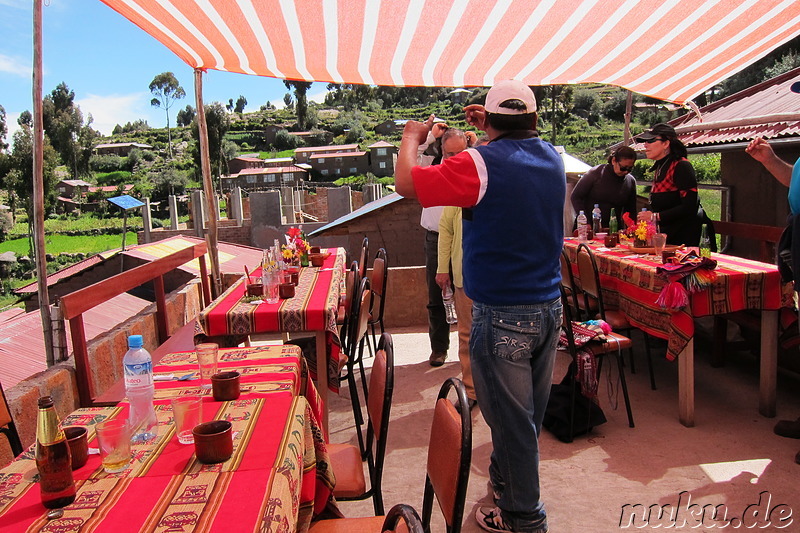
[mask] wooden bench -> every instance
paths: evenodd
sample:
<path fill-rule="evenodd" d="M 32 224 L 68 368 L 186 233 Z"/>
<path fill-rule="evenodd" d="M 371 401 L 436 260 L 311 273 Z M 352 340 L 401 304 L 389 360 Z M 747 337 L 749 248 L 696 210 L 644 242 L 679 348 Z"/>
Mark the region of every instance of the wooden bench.
<path fill-rule="evenodd" d="M 759 245 L 758 261 L 774 264 L 776 256 L 776 247 L 784 227 L 778 227 L 723 221 L 713 221 L 714 228 L 717 234 L 756 241 Z M 727 321 L 730 320 L 745 329 L 760 332 L 761 325 L 760 312 L 756 311 L 740 311 L 714 317 L 712 360 L 712 366 L 719 367 L 724 365 L 724 357 L 726 349 L 730 345 L 727 341 Z M 778 335 L 777 331 L 773 334 Z"/>
<path fill-rule="evenodd" d="M 112 298 L 152 281 L 155 289 L 156 307 L 156 321 L 159 346 L 152 356 L 158 354 L 159 358 L 170 351 L 183 351 L 189 344 L 189 338 L 192 338 L 190 350 L 194 347 L 193 340 L 194 326 L 192 322 L 180 328 L 170 335 L 169 321 L 166 311 L 166 299 L 163 276 L 195 258 L 199 260 L 203 305 L 210 305 L 211 295 L 205 259 L 208 245 L 204 242 L 183 249 L 169 255 L 110 277 L 61 297 L 58 304 L 65 320 L 69 320 L 75 361 L 77 383 L 81 407 L 101 405 L 115 405 L 122 397 L 114 387 L 121 387 L 121 381 L 113 386 L 111 390 L 101 398 L 96 392 L 91 378 L 92 370 L 89 361 L 84 325 L 82 316 L 84 312 Z M 171 343 L 167 344 L 172 337 L 176 337 Z"/>

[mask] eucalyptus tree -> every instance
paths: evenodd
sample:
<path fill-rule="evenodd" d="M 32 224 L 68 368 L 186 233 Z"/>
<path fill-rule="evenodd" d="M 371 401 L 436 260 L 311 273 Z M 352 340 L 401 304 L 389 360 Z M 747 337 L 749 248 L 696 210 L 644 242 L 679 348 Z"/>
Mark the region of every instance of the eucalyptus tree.
<path fill-rule="evenodd" d="M 298 125 L 302 131 L 308 127 L 308 104 L 306 94 L 308 90 L 311 86 L 313 82 L 294 80 L 284 80 L 284 83 L 287 89 L 294 89 L 295 108 L 297 117 Z"/>
<path fill-rule="evenodd" d="M 185 91 L 172 72 L 164 72 L 154 77 L 148 88 L 154 96 L 151 100 L 151 105 L 158 108 L 159 107 L 165 110 L 167 120 L 166 124 L 168 136 L 168 151 L 170 159 L 172 158 L 172 150 L 169 111 L 174 102 L 185 97 L 186 95 Z"/>

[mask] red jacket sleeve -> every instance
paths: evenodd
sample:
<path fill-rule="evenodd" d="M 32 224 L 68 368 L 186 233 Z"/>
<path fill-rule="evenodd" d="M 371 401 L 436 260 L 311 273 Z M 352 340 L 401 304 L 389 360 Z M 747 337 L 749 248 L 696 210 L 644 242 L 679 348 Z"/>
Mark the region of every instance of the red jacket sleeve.
<path fill-rule="evenodd" d="M 427 167 L 413 167 L 411 172 L 418 200 L 423 207 L 442 206 L 472 207 L 480 201 L 486 188 L 486 169 L 482 158 L 477 150 L 469 149 L 461 153 L 445 160 L 441 164 Z"/>

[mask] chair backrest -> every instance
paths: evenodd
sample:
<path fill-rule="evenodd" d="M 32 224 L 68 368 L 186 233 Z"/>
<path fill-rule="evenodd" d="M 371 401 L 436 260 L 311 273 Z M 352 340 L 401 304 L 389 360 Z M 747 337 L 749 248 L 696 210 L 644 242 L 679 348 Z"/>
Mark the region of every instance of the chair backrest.
<path fill-rule="evenodd" d="M 406 531 L 409 533 L 423 533 L 424 529 L 420 518 L 416 511 L 412 506 L 405 504 L 397 504 L 389 510 L 386 516 L 382 527 L 381 532 L 397 532 Z M 404 524 L 405 529 L 401 528 Z"/>
<path fill-rule="evenodd" d="M 600 315 L 605 321 L 605 310 L 603 302 L 599 276 L 595 255 L 587 244 L 583 243 L 577 247 L 577 260 L 578 270 L 586 308 L 590 309 L 589 298 L 596 300 Z"/>
<path fill-rule="evenodd" d="M 359 262 L 359 275 L 362 279 L 366 274 L 367 265 L 366 263 L 368 256 L 369 242 L 367 237 L 365 236 L 362 242 L 360 253 Z"/>
<path fill-rule="evenodd" d="M 8 439 L 12 452 L 15 457 L 19 455 L 24 451 L 15 425 L 1 384 L 0 385 L 0 430 Z"/>
<path fill-rule="evenodd" d="M 388 273 L 388 259 L 386 249 L 380 248 L 373 262 L 371 279 L 372 301 L 370 324 L 383 324 L 383 320 Z"/>
<path fill-rule="evenodd" d="M 394 382 L 394 360 L 392 336 L 386 331 L 381 336 L 372 366 L 369 384 L 369 395 L 367 399 L 368 426 L 367 433 L 367 458 L 373 490 L 380 490 L 386 449 Z"/>
<path fill-rule="evenodd" d="M 574 290 L 575 283 L 568 257 L 565 249 L 562 248 L 560 259 L 561 273 L 561 284 L 565 287 L 571 290 Z"/>
<path fill-rule="evenodd" d="M 340 340 L 344 352 L 349 356 L 349 340 L 348 338 L 350 326 L 353 303 L 355 301 L 358 285 L 358 276 L 359 266 L 358 262 L 354 260 L 346 273 L 345 280 L 345 292 L 342 327 L 341 329 Z"/>
<path fill-rule="evenodd" d="M 448 378 L 440 389 L 435 406 L 428 452 L 426 481 L 423 502 L 423 525 L 428 530 L 431 518 L 433 495 L 435 494 L 445 519 L 449 533 L 458 533 L 461 529 L 471 462 L 472 440 L 472 423 L 466 390 L 460 379 Z M 459 411 L 447 397 L 450 389 L 455 389 Z"/>
<path fill-rule="evenodd" d="M 368 330 L 372 294 L 371 290 L 371 286 L 368 278 L 363 278 L 359 282 L 352 305 L 350 314 L 347 347 L 350 353 L 347 354 L 350 359 L 347 366 L 358 361 L 363 350 L 362 343 Z"/>

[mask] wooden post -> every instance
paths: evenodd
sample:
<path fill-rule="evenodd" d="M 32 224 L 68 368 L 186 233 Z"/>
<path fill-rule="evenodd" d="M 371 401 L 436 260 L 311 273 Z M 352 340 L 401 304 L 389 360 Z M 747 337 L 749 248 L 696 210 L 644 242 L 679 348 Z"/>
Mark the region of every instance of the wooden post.
<path fill-rule="evenodd" d="M 52 366 L 55 362 L 53 347 L 52 329 L 49 296 L 47 285 L 47 272 L 44 225 L 43 148 L 44 141 L 43 124 L 42 77 L 42 0 L 34 0 L 34 44 L 33 97 L 33 208 L 34 250 L 40 313 L 45 344 L 46 360 L 48 367 Z"/>
<path fill-rule="evenodd" d="M 626 107 L 624 119 L 624 143 L 626 146 L 630 144 L 631 135 L 630 132 L 630 124 L 632 116 L 632 92 L 628 89 L 626 97 Z"/>
<path fill-rule="evenodd" d="M 196 103 L 203 183 L 203 189 L 205 194 L 206 210 L 208 214 L 208 226 L 206 234 L 206 239 L 208 246 L 208 251 L 211 264 L 212 286 L 214 296 L 221 294 L 221 283 L 217 241 L 217 220 L 218 212 L 216 208 L 215 193 L 211 176 L 210 161 L 210 152 L 208 142 L 208 133 L 202 94 L 202 69 L 196 68 L 194 72 Z"/>

